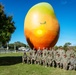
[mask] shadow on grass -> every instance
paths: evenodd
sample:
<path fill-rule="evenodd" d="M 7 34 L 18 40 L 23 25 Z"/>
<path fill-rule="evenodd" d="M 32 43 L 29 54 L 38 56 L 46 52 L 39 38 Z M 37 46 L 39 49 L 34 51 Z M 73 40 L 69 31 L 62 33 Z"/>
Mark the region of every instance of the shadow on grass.
<path fill-rule="evenodd" d="M 7 56 L 5 57 L 0 57 L 0 66 L 4 66 L 17 64 L 22 62 L 22 56 Z"/>

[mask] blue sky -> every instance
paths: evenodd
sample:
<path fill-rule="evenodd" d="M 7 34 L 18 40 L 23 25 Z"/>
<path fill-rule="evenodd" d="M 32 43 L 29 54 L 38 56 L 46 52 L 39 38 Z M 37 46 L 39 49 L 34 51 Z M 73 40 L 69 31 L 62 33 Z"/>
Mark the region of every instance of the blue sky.
<path fill-rule="evenodd" d="M 22 42 L 26 44 L 27 44 L 24 34 L 24 20 L 27 13 L 30 8 L 34 5 L 41 2 L 47 2 L 51 4 L 54 9 L 56 16 L 60 25 L 60 34 L 59 39 L 56 45 L 63 45 L 67 42 L 71 42 L 73 44 L 71 45 L 76 45 L 76 0 L 0 0 L 0 4 L 1 3 L 3 4 L 5 8 L 3 9 L 5 9 L 5 13 L 8 15 L 12 15 L 13 17 L 13 21 L 14 19 L 16 29 L 14 33 L 13 32 L 12 37 L 10 43 L 12 43 L 18 41 Z"/>

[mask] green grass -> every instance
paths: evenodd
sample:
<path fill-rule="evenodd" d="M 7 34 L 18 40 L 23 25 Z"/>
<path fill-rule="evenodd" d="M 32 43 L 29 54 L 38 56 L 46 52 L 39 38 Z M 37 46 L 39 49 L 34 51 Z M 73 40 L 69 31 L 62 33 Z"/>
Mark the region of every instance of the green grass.
<path fill-rule="evenodd" d="M 11 56 L 22 56 L 23 54 L 23 52 L 18 52 L 16 53 L 0 53 L 0 57 Z"/>
<path fill-rule="evenodd" d="M 19 63 L 21 64 L 17 64 L 9 66 L 0 66 L 0 75 L 76 75 L 76 71 L 72 70 L 74 71 L 67 71 L 62 69 L 50 67 L 46 67 L 38 65 L 33 65 L 29 64 L 31 65 L 25 64 Z"/>
<path fill-rule="evenodd" d="M 18 63 L 17 64 L 7 65 L 1 65 L 0 68 L 0 75 L 76 75 L 76 71 L 72 70 L 73 71 L 67 70 L 69 71 L 61 69 L 57 68 L 50 67 L 46 67 L 39 65 L 37 65 L 33 64 L 35 65 L 30 64 L 26 64 Z M 24 53 L 9 53 L 5 54 L 0 54 L 0 57 L 9 56 L 20 56 Z"/>

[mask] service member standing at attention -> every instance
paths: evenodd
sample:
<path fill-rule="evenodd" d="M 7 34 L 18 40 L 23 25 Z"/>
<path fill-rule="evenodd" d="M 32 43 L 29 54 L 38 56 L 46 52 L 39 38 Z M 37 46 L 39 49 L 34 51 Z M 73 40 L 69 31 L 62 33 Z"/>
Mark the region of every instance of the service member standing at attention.
<path fill-rule="evenodd" d="M 27 63 L 27 56 L 26 51 L 24 51 L 24 55 L 22 57 L 22 63 Z"/>
<path fill-rule="evenodd" d="M 59 69 L 60 68 L 61 58 L 59 53 L 56 54 L 56 60 L 55 58 L 56 64 L 56 65 Z"/>
<path fill-rule="evenodd" d="M 66 53 L 66 54 L 69 60 L 71 56 L 72 53 L 74 56 L 74 52 L 75 53 L 72 47 L 68 47 Z"/>
<path fill-rule="evenodd" d="M 53 57 L 52 59 L 52 53 L 48 52 L 47 59 L 47 63 L 49 67 L 52 66 L 52 61 Z"/>
<path fill-rule="evenodd" d="M 70 61 L 69 59 L 70 65 L 69 66 L 69 70 L 73 70 L 74 69 L 75 71 L 76 67 L 76 60 L 75 55 L 71 54 Z"/>
<path fill-rule="evenodd" d="M 61 62 L 63 65 L 63 69 L 68 70 L 69 65 L 67 64 L 69 64 L 69 60 L 66 54 L 67 53 L 65 53 Z"/>
<path fill-rule="evenodd" d="M 36 51 L 33 47 L 32 54 L 31 64 L 34 64 L 36 60 Z"/>

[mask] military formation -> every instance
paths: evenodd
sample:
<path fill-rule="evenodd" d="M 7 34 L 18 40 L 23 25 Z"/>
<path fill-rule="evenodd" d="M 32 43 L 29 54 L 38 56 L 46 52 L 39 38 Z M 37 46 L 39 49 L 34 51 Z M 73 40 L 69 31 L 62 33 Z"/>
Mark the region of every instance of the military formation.
<path fill-rule="evenodd" d="M 42 65 L 46 67 L 56 67 L 67 70 L 76 70 L 76 53 L 72 48 L 68 48 L 68 50 L 66 51 L 62 48 L 58 48 L 56 51 L 53 47 L 52 50 L 50 47 L 50 50 L 43 48 L 43 50 L 40 50 L 40 48 L 37 50 L 33 50 L 35 49 L 28 51 L 30 52 L 26 52 L 25 50 L 23 57 L 22 55 L 22 61 L 23 63 L 32 64 L 37 64 Z"/>

